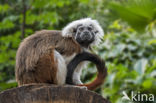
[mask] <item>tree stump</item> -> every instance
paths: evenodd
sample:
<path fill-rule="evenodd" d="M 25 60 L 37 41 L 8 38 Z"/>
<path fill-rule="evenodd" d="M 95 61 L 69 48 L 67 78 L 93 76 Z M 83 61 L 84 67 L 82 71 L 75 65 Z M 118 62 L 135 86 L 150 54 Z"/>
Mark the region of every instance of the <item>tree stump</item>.
<path fill-rule="evenodd" d="M 0 103 L 111 103 L 109 102 L 101 96 L 91 91 L 89 91 L 85 89 L 80 89 L 79 87 L 68 85 L 62 86 L 46 84 L 35 84 L 31 85 L 27 85 L 11 89 L 4 91 L 0 93 Z"/>

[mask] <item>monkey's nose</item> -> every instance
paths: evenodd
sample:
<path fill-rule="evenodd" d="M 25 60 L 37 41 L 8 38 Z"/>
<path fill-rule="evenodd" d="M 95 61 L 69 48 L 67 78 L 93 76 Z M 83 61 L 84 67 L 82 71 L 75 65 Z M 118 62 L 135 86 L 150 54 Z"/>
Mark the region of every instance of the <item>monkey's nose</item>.
<path fill-rule="evenodd" d="M 88 34 L 84 34 L 84 38 L 87 38 L 85 39 L 90 38 L 90 35 Z"/>
<path fill-rule="evenodd" d="M 84 32 L 83 36 L 84 40 L 90 40 L 91 36 L 89 32 Z"/>
<path fill-rule="evenodd" d="M 91 34 L 87 31 L 85 31 L 80 35 L 81 39 L 81 40 L 85 41 L 86 40 L 87 41 L 91 39 Z"/>
<path fill-rule="evenodd" d="M 89 38 L 90 36 L 89 32 L 88 31 L 85 31 L 84 33 L 83 31 L 83 35 L 85 38 Z"/>
<path fill-rule="evenodd" d="M 89 35 L 89 33 L 90 32 L 86 31 L 82 34 L 87 35 Z"/>

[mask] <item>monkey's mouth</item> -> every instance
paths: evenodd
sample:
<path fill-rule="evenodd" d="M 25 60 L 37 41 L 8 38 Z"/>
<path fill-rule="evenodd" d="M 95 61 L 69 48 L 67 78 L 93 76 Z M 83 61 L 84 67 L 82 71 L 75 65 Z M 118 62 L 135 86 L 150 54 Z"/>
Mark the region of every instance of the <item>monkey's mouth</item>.
<path fill-rule="evenodd" d="M 88 48 L 86 47 L 90 47 L 88 46 L 94 41 L 92 40 L 80 40 L 80 39 L 76 41 L 82 46 Z"/>

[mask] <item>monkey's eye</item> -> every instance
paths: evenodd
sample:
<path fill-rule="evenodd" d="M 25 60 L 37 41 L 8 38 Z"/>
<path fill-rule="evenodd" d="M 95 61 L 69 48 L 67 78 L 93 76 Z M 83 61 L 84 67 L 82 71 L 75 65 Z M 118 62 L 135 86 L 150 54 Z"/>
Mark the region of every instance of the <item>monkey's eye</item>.
<path fill-rule="evenodd" d="M 85 29 L 82 27 L 80 27 L 79 30 L 82 31 Z"/>
<path fill-rule="evenodd" d="M 92 27 L 90 27 L 86 28 L 90 31 L 92 30 Z"/>

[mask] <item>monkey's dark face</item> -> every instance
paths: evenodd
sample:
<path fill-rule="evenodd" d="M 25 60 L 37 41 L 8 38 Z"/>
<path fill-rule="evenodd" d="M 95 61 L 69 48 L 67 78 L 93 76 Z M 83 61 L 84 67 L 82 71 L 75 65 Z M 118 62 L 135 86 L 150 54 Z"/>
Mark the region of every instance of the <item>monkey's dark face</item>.
<path fill-rule="evenodd" d="M 94 41 L 95 37 L 95 31 L 94 33 L 92 25 L 88 26 L 84 26 L 80 25 L 75 29 L 74 37 L 75 39 L 81 46 L 86 47 L 87 47 Z"/>

